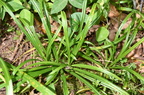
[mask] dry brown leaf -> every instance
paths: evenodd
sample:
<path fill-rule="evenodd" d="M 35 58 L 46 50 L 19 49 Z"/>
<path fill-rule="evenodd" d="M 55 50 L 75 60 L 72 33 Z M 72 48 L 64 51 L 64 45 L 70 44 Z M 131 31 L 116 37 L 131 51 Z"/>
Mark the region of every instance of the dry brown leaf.
<path fill-rule="evenodd" d="M 110 32 L 109 36 L 109 40 L 112 41 L 114 40 L 116 34 L 114 33 L 118 30 L 114 29 L 111 29 Z"/>
<path fill-rule="evenodd" d="M 140 93 L 143 94 L 144 94 L 144 90 L 142 91 L 139 90 Z"/>
<path fill-rule="evenodd" d="M 108 16 L 108 17 L 112 18 L 110 17 L 116 17 L 120 15 L 120 14 L 117 10 L 114 5 L 110 4 L 110 10 Z"/>
<path fill-rule="evenodd" d="M 117 30 L 119 26 L 123 21 L 127 15 L 128 14 L 121 13 L 119 16 L 111 18 L 110 21 L 114 27 L 114 29 L 116 29 Z M 127 28 L 132 21 L 132 18 L 129 18 L 127 22 L 123 25 L 122 30 Z"/>

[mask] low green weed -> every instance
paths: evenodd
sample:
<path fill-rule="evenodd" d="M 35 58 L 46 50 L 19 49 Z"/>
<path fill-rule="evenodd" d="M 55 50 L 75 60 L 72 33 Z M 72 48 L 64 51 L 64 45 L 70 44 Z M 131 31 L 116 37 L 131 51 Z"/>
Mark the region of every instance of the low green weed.
<path fill-rule="evenodd" d="M 133 82 L 138 82 L 135 80 L 140 80 L 142 84 L 144 79 L 141 75 L 128 66 L 121 65 L 120 62 L 129 52 L 135 48 L 144 41 L 144 37 L 138 42 L 136 44 L 132 45 L 138 31 L 137 28 L 143 25 L 142 19 L 138 19 L 138 24 L 135 28 L 135 19 L 133 19 L 131 23 L 126 30 L 122 30 L 122 26 L 126 23 L 127 20 L 139 11 L 132 11 L 124 20 L 120 26 L 115 37 L 114 41 L 110 41 L 107 37 L 108 37 L 109 32 L 105 26 L 101 27 L 96 33 L 96 39 L 98 44 L 101 45 L 96 45 L 90 42 L 85 40 L 89 29 L 95 24 L 99 24 L 101 17 L 106 17 L 108 14 L 104 14 L 108 9 L 108 0 L 98 1 L 92 5 L 90 13 L 86 15 L 86 10 L 88 2 L 86 0 L 81 3 L 82 12 L 72 14 L 70 20 L 68 20 L 64 11 L 60 11 L 65 7 L 64 5 L 62 9 L 54 9 L 58 3 L 67 5 L 68 1 L 72 4 L 73 0 L 63 0 L 61 3 L 60 0 L 54 1 L 51 11 L 52 14 L 60 12 L 57 16 L 57 20 L 60 25 L 56 31 L 55 34 L 51 33 L 50 16 L 50 12 L 48 11 L 48 7 L 47 3 L 43 0 L 29 0 L 32 7 L 38 14 L 46 31 L 47 40 L 46 41 L 47 45 L 45 47 L 35 31 L 34 22 L 34 14 L 26 8 L 22 8 L 18 19 L 14 14 L 11 8 L 7 4 L 2 1 L 0 1 L 1 4 L 5 10 L 13 19 L 21 30 L 32 44 L 36 50 L 40 58 L 41 59 L 30 59 L 23 62 L 17 67 L 4 61 L 0 58 L 1 68 L 1 72 L 2 72 L 0 81 L 3 83 L 0 86 L 1 88 L 6 87 L 7 95 L 11 95 L 8 93 L 24 93 L 32 87 L 41 93 L 45 95 L 69 95 L 71 90 L 72 90 L 69 84 L 74 80 L 77 85 L 74 94 L 78 94 L 84 89 L 88 89 L 85 91 L 92 91 L 94 94 L 99 95 L 119 94 L 126 95 L 130 95 L 129 88 L 126 89 L 128 83 L 132 81 Z M 123 41 L 125 41 L 123 46 L 119 54 L 117 55 L 117 44 Z M 24 68 L 22 68 L 25 63 L 33 61 L 36 60 L 36 62 Z M 62 30 L 65 35 L 62 37 L 58 37 L 58 33 Z M 63 91 L 58 94 L 57 90 L 57 86 L 59 86 L 63 89 L 58 89 Z M 86 61 L 79 61 L 78 59 L 80 57 Z M 121 74 L 119 75 L 120 71 L 125 74 Z M 139 13 L 142 17 L 143 19 L 143 14 Z M 81 86 L 80 83 L 84 85 L 85 86 Z M 74 5 L 74 7 L 78 5 Z M 58 41 L 54 40 L 58 39 Z M 127 77 L 127 75 L 131 77 Z"/>

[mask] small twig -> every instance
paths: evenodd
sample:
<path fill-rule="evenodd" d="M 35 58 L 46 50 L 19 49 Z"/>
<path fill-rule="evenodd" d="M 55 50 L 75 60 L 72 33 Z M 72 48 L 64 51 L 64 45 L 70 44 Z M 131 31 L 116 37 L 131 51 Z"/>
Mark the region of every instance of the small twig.
<path fill-rule="evenodd" d="M 141 0 L 140 7 L 140 11 L 142 12 L 144 0 Z"/>
<path fill-rule="evenodd" d="M 133 0 L 133 8 L 136 9 L 136 2 L 137 1 Z"/>
<path fill-rule="evenodd" d="M 14 63 L 19 59 L 21 58 L 28 53 L 33 51 L 37 48 L 33 47 L 35 48 L 32 48 L 28 50 L 22 54 L 17 58 L 12 62 Z M 46 43 L 41 44 L 44 46 L 45 46 L 48 44 Z"/>
<path fill-rule="evenodd" d="M 24 34 L 23 32 L 20 36 L 19 40 L 17 42 L 16 46 L 14 50 L 14 52 L 11 57 L 10 60 L 13 60 L 17 53 L 19 45 L 21 42 L 24 36 Z"/>

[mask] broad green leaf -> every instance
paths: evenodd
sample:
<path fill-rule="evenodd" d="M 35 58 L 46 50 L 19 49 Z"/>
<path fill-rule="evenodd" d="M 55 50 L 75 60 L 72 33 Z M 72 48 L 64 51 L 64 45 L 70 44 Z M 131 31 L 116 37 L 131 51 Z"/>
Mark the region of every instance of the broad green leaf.
<path fill-rule="evenodd" d="M 24 8 L 25 7 L 23 7 L 21 2 L 17 0 L 13 0 L 7 3 L 9 8 L 14 12 Z"/>
<path fill-rule="evenodd" d="M 109 31 L 104 27 L 100 27 L 96 32 L 96 39 L 98 42 L 101 41 L 105 40 L 108 36 L 109 35 Z"/>
<path fill-rule="evenodd" d="M 51 10 L 51 14 L 58 13 L 59 12 L 65 8 L 68 2 L 68 0 L 55 0 Z"/>
<path fill-rule="evenodd" d="M 83 0 L 69 0 L 69 3 L 75 7 L 78 8 L 82 9 Z"/>
<path fill-rule="evenodd" d="M 33 25 L 34 21 L 34 17 L 32 13 L 28 10 L 27 9 L 23 9 L 20 13 L 20 18 L 24 19 L 24 23 L 25 25 L 29 25 L 29 26 Z"/>
<path fill-rule="evenodd" d="M 76 27 L 77 25 L 77 29 L 79 24 L 80 24 L 81 20 L 83 14 L 80 12 L 76 12 L 72 14 L 71 17 L 71 23 L 73 27 L 75 26 Z M 85 14 L 84 19 L 86 21 L 88 16 Z"/>

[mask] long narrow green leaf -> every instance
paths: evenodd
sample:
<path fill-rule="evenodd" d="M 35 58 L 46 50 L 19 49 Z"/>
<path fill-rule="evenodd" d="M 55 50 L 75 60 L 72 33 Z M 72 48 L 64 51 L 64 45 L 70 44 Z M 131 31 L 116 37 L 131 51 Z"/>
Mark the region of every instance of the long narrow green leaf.
<path fill-rule="evenodd" d="M 99 62 L 98 62 L 90 57 L 86 55 L 81 52 L 78 52 L 78 55 L 87 60 L 96 64 L 97 64 L 101 66 L 102 64 Z"/>
<path fill-rule="evenodd" d="M 51 72 L 49 74 L 46 80 L 47 80 L 45 84 L 47 85 L 51 83 L 55 78 L 60 70 L 66 66 L 65 64 L 60 64 L 62 65 L 56 68 Z"/>
<path fill-rule="evenodd" d="M 6 83 L 1 83 L 0 85 L 0 89 L 4 88 L 5 86 L 6 88 Z"/>
<path fill-rule="evenodd" d="M 13 95 L 13 89 L 12 80 L 8 69 L 5 63 L 1 57 L 0 60 L 0 65 L 1 63 L 0 67 L 1 67 L 4 74 L 4 76 L 6 84 L 6 95 Z"/>
<path fill-rule="evenodd" d="M 62 24 L 64 31 L 64 36 L 66 43 L 66 45 L 65 45 L 67 49 L 68 60 L 68 64 L 70 64 L 70 58 L 71 60 L 70 53 L 70 47 L 69 36 L 68 31 L 69 33 L 68 29 L 67 20 L 65 12 L 62 11 L 61 14 L 62 20 Z"/>
<path fill-rule="evenodd" d="M 100 67 L 93 66 L 89 65 L 81 64 L 75 64 L 71 66 L 78 67 L 87 69 L 99 71 L 104 73 L 110 76 L 111 77 L 113 77 L 119 80 L 123 80 L 116 75 L 112 73 L 107 70 Z"/>
<path fill-rule="evenodd" d="M 82 14 L 80 20 L 80 25 L 79 34 L 81 32 L 83 27 L 84 23 L 86 16 L 85 18 L 86 14 L 85 16 L 86 12 L 87 0 L 84 0 L 82 6 Z"/>
<path fill-rule="evenodd" d="M 84 40 L 89 29 L 94 23 L 92 23 L 98 21 L 98 20 L 102 14 L 102 12 L 98 13 L 100 14 L 97 13 L 98 11 L 95 12 L 96 4 L 94 4 L 92 8 L 92 10 L 90 14 L 89 16 L 88 14 L 88 17 L 85 23 L 86 23 L 86 24 L 82 30 L 80 31 L 79 32 L 78 37 L 77 35 L 76 40 L 78 40 L 78 44 L 74 47 L 73 54 L 76 55 L 77 55 L 77 54 L 81 47 L 84 42 Z M 86 2 L 87 1 L 83 2 L 83 5 L 83 6 L 87 6 L 85 5 L 84 5 Z"/>
<path fill-rule="evenodd" d="M 51 31 L 51 28 L 50 17 L 47 7 L 47 3 L 43 1 L 42 4 L 43 2 L 44 12 L 47 24 L 47 26 L 49 30 L 45 30 L 47 31 Z M 53 46 L 54 42 L 52 41 L 53 42 L 49 41 L 49 44 L 52 43 L 52 45 L 48 45 L 47 49 L 47 53 L 50 53 L 49 52 L 48 47 L 50 46 L 53 51 L 54 56 L 56 60 L 57 63 L 58 61 L 58 59 L 59 57 L 55 51 L 56 51 L 56 49 L 54 45 Z M 55 36 L 56 38 L 61 29 L 61 24 L 58 29 L 57 29 L 55 34 L 54 35 L 52 40 L 55 39 Z M 46 31 L 47 35 L 48 35 L 48 34 Z M 46 55 L 49 56 L 48 54 Z M 46 26 L 45 25 L 45 27 L 46 27 Z"/>
<path fill-rule="evenodd" d="M 35 61 L 37 59 L 31 59 L 27 60 L 23 62 L 14 69 L 13 74 L 14 75 L 22 66 L 31 61 Z"/>
<path fill-rule="evenodd" d="M 62 69 L 61 72 L 61 78 L 62 82 L 63 94 L 65 95 L 69 95 L 68 84 L 67 86 L 66 76 L 63 71 Z"/>
<path fill-rule="evenodd" d="M 134 75 L 140 80 L 144 82 L 144 77 L 140 75 L 140 74 L 133 70 L 127 67 L 123 67 L 120 66 L 116 67 L 111 67 L 115 69 L 120 69 L 125 70 L 133 74 Z"/>
<path fill-rule="evenodd" d="M 47 25 L 47 23 L 44 16 L 43 11 L 42 1 L 43 2 L 45 1 L 41 0 L 38 0 L 42 2 L 38 2 L 35 0 L 29 0 L 33 3 L 32 4 L 36 10 L 37 10 L 39 15 L 41 19 L 43 24 L 44 24 L 44 28 L 45 28 L 49 41 L 52 37 L 52 35 L 50 29 Z"/>
<path fill-rule="evenodd" d="M 109 65 L 111 66 L 115 64 L 117 63 L 115 62 L 117 62 L 122 58 L 124 57 L 134 49 L 139 46 L 143 41 L 144 43 L 144 37 L 141 39 L 131 47 L 121 55 L 122 56 L 118 58 L 111 64 Z"/>
<path fill-rule="evenodd" d="M 48 44 L 50 40 L 51 42 L 52 37 L 53 39 L 50 26 L 50 21 L 48 16 L 49 16 L 48 12 L 46 8 L 46 4 L 44 0 L 37 0 L 39 1 L 33 0 L 29 0 L 33 3 L 32 4 L 36 10 L 37 10 L 43 25 L 48 38 Z M 50 49 L 49 51 L 47 48 L 46 55 L 47 60 L 51 60 L 50 59 L 51 54 L 54 54 L 54 56 L 58 61 L 58 55 L 57 57 L 56 51 L 57 51 L 55 46 L 54 45 L 54 44 L 51 45 L 50 46 L 52 50 L 52 53 Z"/>
<path fill-rule="evenodd" d="M 29 75 L 28 74 L 23 72 L 19 70 L 17 74 L 17 75 L 23 79 L 23 80 L 27 80 L 31 86 L 32 86 L 39 91 L 44 95 L 55 95 L 55 91 L 54 93 L 53 90 L 51 90 L 46 87 L 37 81 Z M 11 95 L 10 93 L 9 95 Z"/>
<path fill-rule="evenodd" d="M 102 81 L 102 84 L 106 87 L 110 89 L 118 92 L 122 94 L 123 95 L 130 95 L 128 93 L 119 87 L 109 81 L 104 78 L 93 73 L 89 72 L 85 70 L 82 70 L 77 68 L 73 68 L 73 70 L 80 72 L 87 75 L 100 81 L 101 83 Z"/>
<path fill-rule="evenodd" d="M 38 77 L 38 76 L 49 72 L 55 69 L 51 67 L 52 68 L 46 68 L 38 69 L 34 71 L 35 70 L 31 71 L 29 71 L 26 73 L 32 77 Z"/>
<path fill-rule="evenodd" d="M 101 95 L 95 87 L 86 80 L 77 74 L 73 72 L 70 72 L 70 73 L 81 81 L 85 84 L 91 89 L 92 89 L 93 92 L 97 95 Z"/>
<path fill-rule="evenodd" d="M 46 51 L 42 44 L 35 31 L 35 29 L 33 25 L 32 26 L 26 25 L 25 26 L 25 27 L 27 31 L 27 35 L 29 35 L 29 39 L 38 52 L 41 56 L 42 58 L 46 60 L 46 55 L 45 57 Z M 23 19 L 20 20 L 24 23 L 27 22 Z"/>
<path fill-rule="evenodd" d="M 31 64 L 25 68 L 28 68 L 34 66 L 44 65 L 47 66 L 60 66 L 61 64 L 62 63 L 58 63 L 49 61 L 40 61 L 42 62 L 38 62 Z"/>
<path fill-rule="evenodd" d="M 62 27 L 60 24 L 60 26 L 56 31 L 56 32 L 53 37 L 49 42 L 48 46 L 47 47 L 47 55 L 50 55 L 52 53 L 50 52 L 53 47 L 54 42 L 58 35 Z M 60 57 L 56 54 L 57 52 L 55 50 L 54 54 L 55 52 L 54 56 L 55 54 L 56 62 L 58 62 L 58 57 Z"/>
<path fill-rule="evenodd" d="M 133 11 L 129 14 L 128 14 L 121 24 L 116 34 L 114 41 L 117 40 L 120 34 L 122 29 L 126 22 L 134 13 L 134 11 Z"/>
<path fill-rule="evenodd" d="M 46 81 L 45 85 L 49 85 L 52 81 L 55 81 L 53 80 L 57 77 L 59 70 L 58 72 L 52 73 L 50 73 L 46 79 Z"/>

